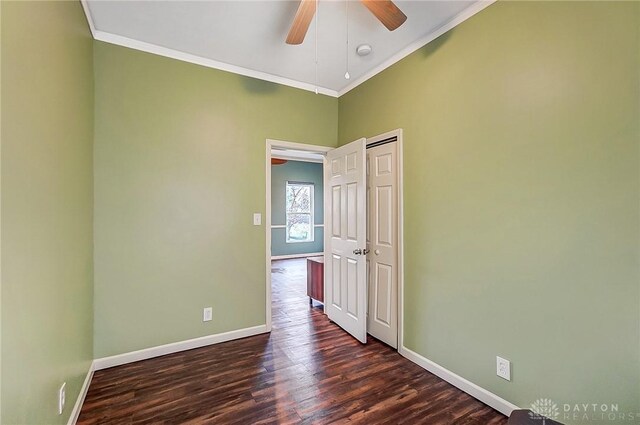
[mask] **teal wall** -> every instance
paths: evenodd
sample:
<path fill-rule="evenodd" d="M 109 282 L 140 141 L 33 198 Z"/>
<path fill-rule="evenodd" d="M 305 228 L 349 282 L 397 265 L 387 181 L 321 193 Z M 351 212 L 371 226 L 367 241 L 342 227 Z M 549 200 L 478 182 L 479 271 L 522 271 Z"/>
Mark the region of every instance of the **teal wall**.
<path fill-rule="evenodd" d="M 404 201 L 405 251 L 404 342 L 408 348 L 517 405 L 527 407 L 538 398 L 549 398 L 559 403 L 617 403 L 621 412 L 640 413 L 640 2 L 519 2 L 499 1 L 340 98 L 339 103 L 339 139 L 341 143 L 403 127 L 404 131 Z M 496 376 L 496 354 L 513 361 L 511 383 Z"/>
<path fill-rule="evenodd" d="M 330 146 L 337 144 L 337 99 L 103 43 L 96 41 L 95 46 L 95 320 L 95 354 L 98 358 L 213 334 L 265 324 L 265 297 L 265 225 L 253 226 L 252 213 L 265 213 L 265 151 L 267 138 Z M 202 308 L 213 306 L 213 321 L 202 323 Z"/>
<path fill-rule="evenodd" d="M 63 1 L 31 2 L 2 2 L 1 22 L 1 237 L 1 350 L 1 424 L 62 424 L 67 422 L 93 358 L 93 181 L 92 158 L 93 134 L 93 41 L 80 3 Z M 66 405 L 62 416 L 57 413 L 57 394 L 62 382 L 66 382 Z"/>
<path fill-rule="evenodd" d="M 314 224 L 323 224 L 324 205 L 323 201 L 323 165 L 319 163 L 289 161 L 285 164 L 272 166 L 271 186 L 272 208 L 272 225 L 286 225 L 285 208 L 285 190 L 287 181 L 314 183 Z M 314 227 L 314 242 L 306 242 L 286 243 L 286 228 L 272 228 L 271 251 L 272 256 L 323 252 L 323 227 Z"/>

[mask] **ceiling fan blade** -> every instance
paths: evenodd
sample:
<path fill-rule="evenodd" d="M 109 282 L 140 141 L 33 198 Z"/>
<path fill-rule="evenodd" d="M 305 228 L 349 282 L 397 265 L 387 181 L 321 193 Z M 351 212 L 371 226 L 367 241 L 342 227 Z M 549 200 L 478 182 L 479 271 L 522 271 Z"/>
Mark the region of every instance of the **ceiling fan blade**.
<path fill-rule="evenodd" d="M 286 40 L 287 44 L 297 45 L 302 43 L 316 11 L 316 0 L 301 0 L 301 1 Z"/>
<path fill-rule="evenodd" d="M 398 28 L 406 21 L 407 17 L 391 0 L 360 0 L 376 17 L 386 28 L 392 31 Z"/>

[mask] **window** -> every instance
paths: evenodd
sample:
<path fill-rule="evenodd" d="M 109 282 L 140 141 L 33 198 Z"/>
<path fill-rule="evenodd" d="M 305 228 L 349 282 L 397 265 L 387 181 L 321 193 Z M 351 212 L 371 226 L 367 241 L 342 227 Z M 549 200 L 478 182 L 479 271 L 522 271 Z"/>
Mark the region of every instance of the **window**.
<path fill-rule="evenodd" d="M 305 242 L 310 242 L 314 241 L 313 205 L 314 187 L 312 183 L 287 182 L 285 195 L 286 209 L 286 243 Z"/>

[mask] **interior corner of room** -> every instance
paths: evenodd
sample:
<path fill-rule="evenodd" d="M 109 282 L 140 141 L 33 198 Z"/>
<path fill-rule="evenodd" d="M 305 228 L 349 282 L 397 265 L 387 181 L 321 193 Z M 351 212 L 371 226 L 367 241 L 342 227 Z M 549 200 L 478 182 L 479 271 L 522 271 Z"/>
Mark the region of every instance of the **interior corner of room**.
<path fill-rule="evenodd" d="M 433 2 L 431 12 L 418 2 L 396 1 L 408 20 L 430 19 L 434 27 L 410 43 L 391 45 L 413 29 L 390 31 L 366 2 L 262 2 L 123 2 L 84 0 L 36 2 L 0 1 L 0 423 L 5 424 L 71 424 L 114 419 L 102 410 L 110 406 L 132 422 L 163 418 L 167 423 L 278 420 L 283 422 L 336 421 L 515 424 L 554 419 L 563 424 L 638 423 L 640 413 L 640 1 L 510 2 Z M 228 34 L 207 43 L 177 30 L 162 43 L 167 26 L 149 24 L 163 16 L 177 24 L 192 10 L 205 33 L 209 19 L 220 19 L 213 4 L 231 11 L 254 4 L 254 15 L 271 16 L 271 7 L 308 20 L 307 42 L 284 45 L 288 25 L 278 21 L 280 57 L 267 65 L 292 73 L 287 77 L 168 46 L 178 41 L 212 49 L 234 39 L 232 22 L 217 21 Z M 314 45 L 316 24 L 333 13 L 359 24 L 320 33 L 320 40 L 340 42 L 351 56 Z M 137 23 L 159 39 L 136 38 L 122 28 Z M 176 369 L 192 378 L 187 382 L 153 380 Z M 269 51 L 263 55 L 234 51 L 227 57 L 260 62 Z M 374 47 L 371 56 L 358 56 L 356 48 L 365 41 Z M 324 66 L 318 56 L 335 58 L 340 67 Z M 264 27 L 254 23 L 245 29 L 258 37 Z M 357 31 L 371 31 L 372 40 L 356 40 Z M 196 410 L 184 407 L 189 398 L 200 400 Z M 145 7 L 160 9 L 135 21 Z M 170 407 L 164 394 L 179 394 Z M 322 407 L 321 397 L 341 402 Z M 158 397 L 144 406 L 139 397 Z M 293 31 L 289 41 L 305 36 Z"/>

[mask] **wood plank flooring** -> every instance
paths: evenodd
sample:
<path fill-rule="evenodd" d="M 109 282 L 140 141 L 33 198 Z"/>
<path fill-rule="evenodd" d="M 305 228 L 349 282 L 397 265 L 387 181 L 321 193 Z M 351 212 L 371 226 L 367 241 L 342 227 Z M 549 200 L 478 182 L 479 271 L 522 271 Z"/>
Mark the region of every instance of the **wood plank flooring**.
<path fill-rule="evenodd" d="M 331 423 L 382 424 L 424 424 L 496 425 L 508 423 L 504 416 L 400 356 L 396 351 L 372 338 L 363 346 L 327 319 L 320 304 L 310 306 L 306 295 L 306 265 L 304 259 L 279 261 L 272 264 L 273 288 L 273 329 L 271 333 L 133 363 L 95 372 L 77 424 L 327 424 Z"/>

